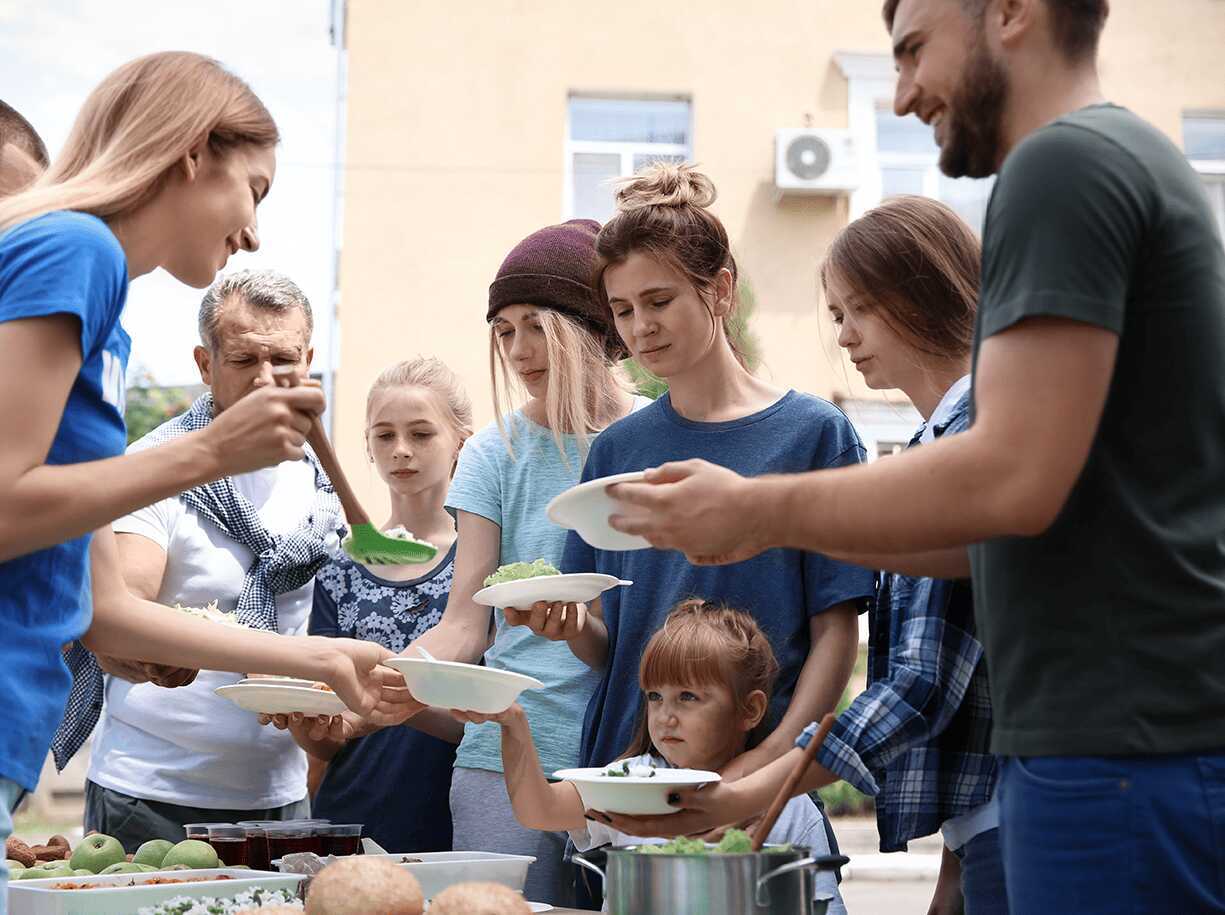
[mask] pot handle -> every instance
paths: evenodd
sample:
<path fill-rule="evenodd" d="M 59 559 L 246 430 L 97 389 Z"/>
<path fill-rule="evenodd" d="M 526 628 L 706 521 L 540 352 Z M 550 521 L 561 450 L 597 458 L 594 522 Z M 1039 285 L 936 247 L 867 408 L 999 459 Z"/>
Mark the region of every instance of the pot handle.
<path fill-rule="evenodd" d="M 756 882 L 756 901 L 758 906 L 768 907 L 770 905 L 767 882 L 776 877 L 800 870 L 834 870 L 849 863 L 849 858 L 841 855 L 823 855 L 815 857 L 808 857 L 779 867 L 764 874 Z"/>
<path fill-rule="evenodd" d="M 596 865 L 586 859 L 580 854 L 572 854 L 572 862 L 595 873 L 601 878 L 603 889 L 603 894 L 606 899 L 607 896 L 607 879 L 604 871 Z"/>

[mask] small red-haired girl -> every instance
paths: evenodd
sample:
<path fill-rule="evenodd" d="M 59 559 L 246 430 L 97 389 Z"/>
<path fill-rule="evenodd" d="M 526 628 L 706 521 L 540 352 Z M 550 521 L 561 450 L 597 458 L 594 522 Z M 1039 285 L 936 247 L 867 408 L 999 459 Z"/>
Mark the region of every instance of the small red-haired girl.
<path fill-rule="evenodd" d="M 617 761 L 631 767 L 684 768 L 717 771 L 770 731 L 766 715 L 778 667 L 773 648 L 754 619 L 746 613 L 690 599 L 677 606 L 648 643 L 638 669 L 643 707 L 632 743 Z M 501 714 L 489 716 L 471 712 L 455 712 L 458 719 L 480 723 L 494 721 L 501 725 L 504 774 L 516 818 L 526 827 L 541 830 L 568 830 L 579 851 L 608 845 L 659 844 L 663 839 L 626 835 L 599 821 L 588 819 L 578 790 L 569 782 L 549 782 L 542 770 L 524 711 L 517 703 Z M 767 838 L 770 844 L 788 843 L 809 848 L 815 856 L 830 853 L 822 815 L 808 795 L 789 800 Z M 833 872 L 821 871 L 816 878 L 818 895 L 832 895 L 829 915 L 846 915 Z"/>

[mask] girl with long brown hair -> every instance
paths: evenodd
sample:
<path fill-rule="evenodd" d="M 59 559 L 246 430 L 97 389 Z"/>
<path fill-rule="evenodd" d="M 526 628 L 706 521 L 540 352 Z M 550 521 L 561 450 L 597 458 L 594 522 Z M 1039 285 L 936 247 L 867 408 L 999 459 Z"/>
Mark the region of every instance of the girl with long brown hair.
<path fill-rule="evenodd" d="M 119 323 L 130 280 L 161 267 L 188 285 L 207 287 L 232 253 L 257 247 L 255 210 L 274 180 L 277 126 L 247 85 L 209 58 L 187 53 L 161 53 L 133 60 L 110 75 L 88 97 L 61 152 L 32 184 L 0 202 L 0 521 L 0 688 L 22 706 L 20 722 L 0 732 L 0 838 L 12 828 L 8 814 L 25 789 L 33 789 L 69 692 L 70 676 L 60 648 L 84 637 L 89 649 L 122 658 L 237 671 L 276 672 L 328 680 L 353 707 L 369 711 L 380 692 L 370 670 L 388 651 L 369 643 L 322 639 L 289 641 L 271 633 L 237 632 L 136 601 L 122 584 L 110 522 L 126 514 L 204 482 L 302 457 L 305 430 L 324 402 L 318 389 L 263 389 L 227 408 L 207 429 L 137 454 L 125 455 L 124 390 L 130 340 Z M 78 671 L 93 661 L 76 645 L 67 657 Z M 77 746 L 87 733 L 71 733 L 65 739 Z M 73 695 L 79 706 L 94 700 Z"/>
<path fill-rule="evenodd" d="M 1007 901 L 998 838 L 999 807 L 994 800 L 996 761 L 988 750 L 992 719 L 986 668 L 976 634 L 970 580 L 938 580 L 884 572 L 870 622 L 869 687 L 839 718 L 832 733 L 839 743 L 827 743 L 816 759 L 860 790 L 875 794 L 882 851 L 903 850 L 909 840 L 941 830 L 946 848 L 933 906 L 937 912 L 1007 913 Z M 905 196 L 892 199 L 850 224 L 833 243 L 821 268 L 821 280 L 837 340 L 870 388 L 903 390 L 925 420 L 911 441 L 911 447 L 965 430 L 969 424 L 971 343 L 980 282 L 981 246 L 969 227 L 947 206 L 926 198 Z"/>

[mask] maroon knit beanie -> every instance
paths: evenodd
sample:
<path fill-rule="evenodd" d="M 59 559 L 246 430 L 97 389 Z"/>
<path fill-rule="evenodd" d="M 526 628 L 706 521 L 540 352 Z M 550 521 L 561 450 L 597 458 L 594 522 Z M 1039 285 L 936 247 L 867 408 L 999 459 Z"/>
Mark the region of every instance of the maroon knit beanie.
<path fill-rule="evenodd" d="M 507 305 L 526 304 L 552 309 L 576 318 L 600 340 L 610 357 L 616 359 L 625 356 L 624 348 L 610 321 L 608 311 L 594 296 L 591 285 L 596 265 L 595 238 L 601 227 L 595 220 L 578 219 L 537 230 L 517 244 L 504 260 L 489 290 L 487 321 L 492 321 L 499 310 Z"/>

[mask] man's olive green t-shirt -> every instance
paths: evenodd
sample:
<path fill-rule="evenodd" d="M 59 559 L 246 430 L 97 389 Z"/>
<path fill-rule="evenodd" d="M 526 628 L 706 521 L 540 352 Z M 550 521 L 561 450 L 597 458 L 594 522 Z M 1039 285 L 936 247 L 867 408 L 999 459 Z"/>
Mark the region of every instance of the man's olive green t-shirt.
<path fill-rule="evenodd" d="M 1029 318 L 1060 318 L 1097 326 L 1118 334 L 1118 352 L 1104 410 L 1085 466 L 1055 524 L 1038 536 L 997 538 L 971 548 L 977 619 L 986 650 L 995 715 L 993 750 L 1004 755 L 1095 755 L 1176 753 L 1225 747 L 1225 252 L 1200 181 L 1176 146 L 1160 132 L 1122 107 L 1098 104 L 1067 115 L 1026 137 L 1008 156 L 997 178 L 984 229 L 983 282 L 974 346 L 976 372 L 983 342 Z M 1044 371 L 1039 359 L 1028 370 Z"/>

